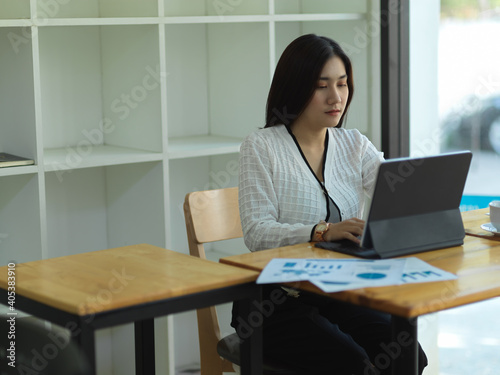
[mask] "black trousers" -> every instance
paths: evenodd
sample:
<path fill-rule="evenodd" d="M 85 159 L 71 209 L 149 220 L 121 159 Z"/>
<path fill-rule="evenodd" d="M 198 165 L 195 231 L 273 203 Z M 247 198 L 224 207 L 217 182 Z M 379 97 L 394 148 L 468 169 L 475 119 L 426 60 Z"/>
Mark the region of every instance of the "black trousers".
<path fill-rule="evenodd" d="M 261 321 L 255 321 L 256 317 L 238 317 L 238 304 L 234 303 L 232 325 L 237 331 L 241 338 L 245 339 L 245 329 L 256 324 L 263 324 L 263 348 L 264 356 L 290 365 L 303 374 L 360 375 L 390 375 L 391 360 L 407 349 L 399 343 L 391 342 L 391 315 L 365 308 L 354 306 L 310 293 L 300 292 L 299 297 L 290 296 L 281 287 L 272 285 L 264 288 L 261 315 L 256 318 Z M 428 363 L 424 352 L 419 345 L 419 375 Z"/>

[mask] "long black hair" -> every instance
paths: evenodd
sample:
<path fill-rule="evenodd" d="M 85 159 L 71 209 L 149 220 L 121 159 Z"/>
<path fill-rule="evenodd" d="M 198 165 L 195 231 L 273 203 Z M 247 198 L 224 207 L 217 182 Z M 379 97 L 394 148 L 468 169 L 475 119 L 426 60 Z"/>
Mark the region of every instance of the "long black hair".
<path fill-rule="evenodd" d="M 344 111 L 336 127 L 341 127 L 354 93 L 352 65 L 350 60 L 338 43 L 326 37 L 313 34 L 307 34 L 299 37 L 290 43 L 284 51 L 279 60 L 274 75 L 267 100 L 266 111 L 266 122 L 265 127 L 269 127 L 282 124 L 289 126 L 303 111 L 309 103 L 317 86 L 318 79 L 325 64 L 331 57 L 338 56 L 343 62 L 345 67 L 349 92 Z"/>

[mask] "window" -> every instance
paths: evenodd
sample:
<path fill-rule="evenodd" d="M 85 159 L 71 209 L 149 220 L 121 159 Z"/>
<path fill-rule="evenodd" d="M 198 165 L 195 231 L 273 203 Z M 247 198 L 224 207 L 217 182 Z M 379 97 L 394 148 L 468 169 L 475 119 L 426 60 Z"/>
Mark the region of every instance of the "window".
<path fill-rule="evenodd" d="M 500 197 L 500 72 L 498 66 L 500 59 L 500 0 L 423 0 L 410 3 L 410 154 L 416 156 L 434 154 L 467 149 L 473 151 L 473 158 L 460 209 L 465 210 L 487 207 L 490 201 Z M 500 348 L 500 328 L 497 323 L 497 312 L 500 307 L 500 299 L 498 298 L 441 312 L 434 318 L 437 329 L 437 342 L 439 357 L 439 369 L 433 369 L 428 374 L 453 375 L 475 374 L 479 375 L 496 374 L 500 365 L 500 359 L 497 354 Z"/>

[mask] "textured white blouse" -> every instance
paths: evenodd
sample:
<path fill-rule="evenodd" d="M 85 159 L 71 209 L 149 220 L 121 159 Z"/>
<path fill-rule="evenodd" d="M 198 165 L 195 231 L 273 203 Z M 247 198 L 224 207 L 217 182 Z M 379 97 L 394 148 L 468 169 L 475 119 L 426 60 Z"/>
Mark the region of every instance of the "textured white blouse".
<path fill-rule="evenodd" d="M 245 138 L 240 149 L 239 196 L 239 206 L 245 244 L 252 251 L 290 245 L 309 241 L 313 227 L 321 220 L 325 220 L 327 215 L 327 201 L 320 184 L 302 156 L 298 147 L 284 124 L 256 131 Z M 384 157 L 367 138 L 356 129 L 328 128 L 329 137 L 324 172 L 324 183 L 329 195 L 338 207 L 342 220 L 362 216 L 365 194 L 372 195 L 378 168 Z"/>

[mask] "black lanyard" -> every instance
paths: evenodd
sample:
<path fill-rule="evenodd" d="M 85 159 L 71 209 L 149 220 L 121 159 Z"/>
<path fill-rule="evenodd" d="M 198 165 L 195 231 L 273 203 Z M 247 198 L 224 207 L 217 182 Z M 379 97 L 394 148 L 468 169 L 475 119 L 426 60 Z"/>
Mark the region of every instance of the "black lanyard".
<path fill-rule="evenodd" d="M 331 201 L 336 208 L 338 212 L 340 220 L 342 220 L 339 208 L 333 199 L 331 198 L 325 185 L 318 177 L 310 165 L 301 148 L 300 145 L 295 136 L 292 132 L 289 126 L 286 126 L 287 131 L 288 131 L 295 143 L 303 159 L 311 172 L 320 185 L 321 188 L 324 194 L 326 199 L 326 203 L 327 215 L 325 221 L 329 220 L 331 212 L 330 211 L 330 206 L 329 201 Z M 322 174 L 324 179 L 326 180 L 325 167 L 329 141 L 328 130 L 325 133 L 324 149 L 322 161 Z"/>

